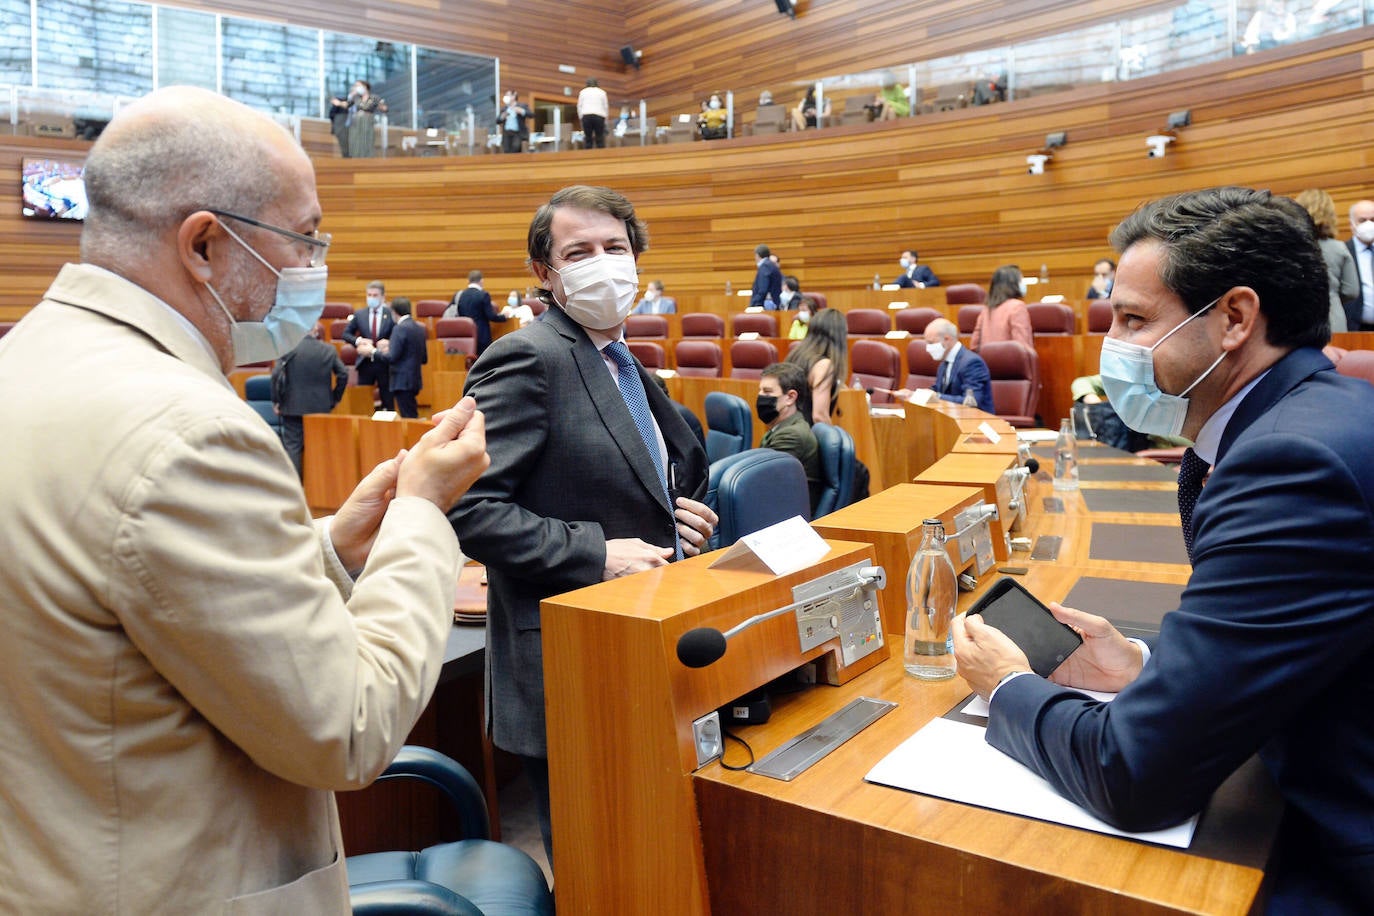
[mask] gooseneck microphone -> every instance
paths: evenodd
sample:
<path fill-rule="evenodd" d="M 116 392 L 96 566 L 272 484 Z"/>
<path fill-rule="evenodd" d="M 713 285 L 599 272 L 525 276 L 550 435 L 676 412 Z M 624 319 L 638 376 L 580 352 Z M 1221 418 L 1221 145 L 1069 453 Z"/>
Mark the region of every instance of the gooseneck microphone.
<path fill-rule="evenodd" d="M 871 584 L 881 590 L 887 582 L 883 567 L 870 566 L 859 569 L 856 579 L 821 595 L 816 595 L 746 619 L 723 633 L 716 628 L 706 627 L 695 628 L 686 632 L 679 638 L 676 649 L 677 656 L 684 666 L 695 668 L 703 668 L 722 658 L 728 648 L 728 639 L 742 631 L 761 623 L 787 613 L 804 609 L 829 600 L 840 594 L 853 593 Z"/>

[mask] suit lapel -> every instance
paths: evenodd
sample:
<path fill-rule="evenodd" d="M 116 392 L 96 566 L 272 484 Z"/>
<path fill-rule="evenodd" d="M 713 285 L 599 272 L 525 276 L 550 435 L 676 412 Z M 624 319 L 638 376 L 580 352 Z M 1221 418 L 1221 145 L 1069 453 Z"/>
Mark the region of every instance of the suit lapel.
<path fill-rule="evenodd" d="M 1332 368 L 1332 364 L 1319 350 L 1312 348 L 1300 348 L 1290 352 L 1271 367 L 1266 375 L 1246 396 L 1228 422 L 1219 447 L 1216 465 L 1220 464 L 1230 447 L 1247 428 L 1297 385 L 1318 371 Z"/>

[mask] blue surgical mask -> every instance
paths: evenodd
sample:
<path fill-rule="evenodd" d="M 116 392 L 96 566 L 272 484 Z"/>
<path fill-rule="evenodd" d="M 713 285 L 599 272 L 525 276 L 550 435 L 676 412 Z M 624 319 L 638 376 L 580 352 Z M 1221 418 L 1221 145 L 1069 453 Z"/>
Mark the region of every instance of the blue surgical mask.
<path fill-rule="evenodd" d="M 1142 434 L 1175 437 L 1180 435 L 1189 405 L 1188 393 L 1204 380 L 1226 356 L 1225 351 L 1191 384 L 1177 396 L 1163 392 L 1156 383 L 1152 352 L 1185 325 L 1211 309 L 1219 301 L 1219 297 L 1177 325 L 1150 348 L 1108 337 L 1103 340 L 1100 367 L 1103 387 L 1113 408 L 1126 426 Z"/>
<path fill-rule="evenodd" d="M 900 265 L 904 269 L 908 269 L 911 265 L 911 259 L 907 257 L 902 257 L 899 261 Z"/>
<path fill-rule="evenodd" d="M 261 321 L 241 321 L 232 315 L 215 289 L 207 282 L 207 289 L 232 323 L 231 337 L 236 366 L 275 360 L 292 351 L 316 324 L 323 310 L 327 284 L 327 266 L 276 269 L 235 233 L 221 222 L 221 227 L 277 276 L 275 303 Z"/>
<path fill-rule="evenodd" d="M 382 303 L 382 297 L 377 295 L 368 295 L 366 299 L 368 307 L 374 309 L 379 307 Z"/>

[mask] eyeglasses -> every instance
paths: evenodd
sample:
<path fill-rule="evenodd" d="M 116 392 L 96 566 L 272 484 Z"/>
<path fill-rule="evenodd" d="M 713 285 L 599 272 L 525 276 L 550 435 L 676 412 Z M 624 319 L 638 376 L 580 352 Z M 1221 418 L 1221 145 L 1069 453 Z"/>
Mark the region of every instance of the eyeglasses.
<path fill-rule="evenodd" d="M 281 235 L 309 247 L 309 267 L 324 266 L 332 237 L 329 233 L 313 232 L 309 234 L 304 234 L 269 224 L 253 218 L 226 211 L 206 209 L 217 216 L 228 218 Z"/>

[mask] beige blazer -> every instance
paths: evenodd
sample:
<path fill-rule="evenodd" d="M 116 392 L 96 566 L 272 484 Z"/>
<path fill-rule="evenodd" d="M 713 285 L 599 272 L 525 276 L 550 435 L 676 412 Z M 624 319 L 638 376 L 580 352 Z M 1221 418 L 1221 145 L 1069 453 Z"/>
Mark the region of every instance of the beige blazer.
<path fill-rule="evenodd" d="M 0 693 L 0 913 L 347 913 L 346 875 L 332 791 L 365 786 L 390 762 L 432 693 L 441 665 L 461 555 L 445 515 L 424 499 L 397 499 L 390 506 L 366 567 L 353 583 L 328 544 L 328 522 L 313 524 L 293 468 L 275 435 L 231 389 L 206 346 L 175 312 L 136 286 L 98 267 L 66 265 L 42 302 L 0 342 L 0 424 L 7 435 L 0 509 L 7 551 L 0 569 Z"/>

